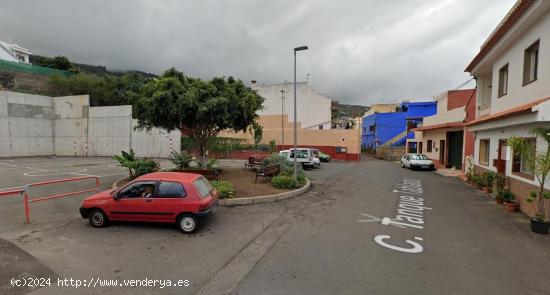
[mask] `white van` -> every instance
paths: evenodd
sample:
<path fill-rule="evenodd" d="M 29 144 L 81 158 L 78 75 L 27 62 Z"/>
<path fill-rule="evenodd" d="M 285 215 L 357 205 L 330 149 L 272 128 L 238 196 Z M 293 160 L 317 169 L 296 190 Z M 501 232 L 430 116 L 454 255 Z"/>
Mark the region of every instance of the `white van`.
<path fill-rule="evenodd" d="M 297 157 L 296 159 L 298 163 L 299 163 L 305 168 L 315 167 L 315 159 L 314 154 L 312 149 L 306 148 L 298 148 L 297 151 Z M 294 160 L 294 149 L 290 149 L 288 150 L 284 150 L 279 152 L 279 155 L 285 156 L 286 157 L 288 161 L 293 162 Z"/>

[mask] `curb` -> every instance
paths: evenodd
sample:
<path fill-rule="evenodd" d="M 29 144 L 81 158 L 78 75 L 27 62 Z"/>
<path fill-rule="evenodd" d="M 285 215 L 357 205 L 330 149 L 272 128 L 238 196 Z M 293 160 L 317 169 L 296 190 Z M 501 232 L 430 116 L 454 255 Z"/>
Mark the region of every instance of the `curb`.
<path fill-rule="evenodd" d="M 118 183 L 124 180 L 128 179 L 128 176 L 125 176 L 125 177 L 118 179 L 112 184 L 112 189 L 116 189 L 118 187 Z"/>
<path fill-rule="evenodd" d="M 219 206 L 227 206 L 248 205 L 264 203 L 273 202 L 290 198 L 304 193 L 310 190 L 311 184 L 310 180 L 306 178 L 306 184 L 302 187 L 298 189 L 287 192 L 277 194 L 273 195 L 262 196 L 241 198 L 225 199 L 219 199 Z"/>

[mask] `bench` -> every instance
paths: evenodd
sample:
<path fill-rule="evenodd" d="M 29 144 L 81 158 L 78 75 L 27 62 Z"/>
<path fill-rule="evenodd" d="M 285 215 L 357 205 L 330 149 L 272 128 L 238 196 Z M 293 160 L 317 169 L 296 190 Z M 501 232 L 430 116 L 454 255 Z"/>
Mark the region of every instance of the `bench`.
<path fill-rule="evenodd" d="M 248 168 L 256 169 L 257 168 L 261 166 L 262 166 L 262 161 L 263 163 L 264 158 L 255 158 L 254 156 L 250 156 L 248 160 L 249 161 L 245 163 L 245 169 Z"/>
<path fill-rule="evenodd" d="M 256 175 L 255 182 L 257 182 L 258 177 L 264 177 L 264 178 L 276 176 L 280 171 L 280 164 L 274 164 L 270 165 L 264 166 L 256 170 Z"/>

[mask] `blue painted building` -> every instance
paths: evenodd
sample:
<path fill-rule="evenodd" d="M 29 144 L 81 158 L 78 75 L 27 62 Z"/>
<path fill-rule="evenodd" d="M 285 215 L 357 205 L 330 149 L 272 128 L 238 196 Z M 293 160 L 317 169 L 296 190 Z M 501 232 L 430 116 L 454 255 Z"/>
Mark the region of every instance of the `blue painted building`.
<path fill-rule="evenodd" d="M 421 126 L 424 117 L 430 116 L 436 114 L 437 110 L 437 103 L 433 101 L 429 102 L 403 102 L 396 108 L 396 112 L 379 113 L 375 113 L 363 118 L 362 133 L 362 147 L 365 149 L 376 149 L 376 147 L 381 145 L 398 146 L 405 146 L 406 140 L 414 138 L 414 132 L 409 130 Z"/>

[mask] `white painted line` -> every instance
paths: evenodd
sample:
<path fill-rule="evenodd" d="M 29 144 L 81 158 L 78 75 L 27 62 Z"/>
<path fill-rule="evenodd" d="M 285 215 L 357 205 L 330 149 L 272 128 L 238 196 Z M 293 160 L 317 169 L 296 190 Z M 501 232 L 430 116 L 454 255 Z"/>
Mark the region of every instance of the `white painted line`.
<path fill-rule="evenodd" d="M 34 173 L 32 172 L 24 173 L 24 176 L 35 177 L 46 176 L 65 175 L 82 175 L 82 176 L 87 175 L 89 175 L 84 173 L 87 172 L 87 169 L 84 169 L 76 171 L 70 171 L 64 172 L 62 168 L 57 170 L 43 170 L 38 172 L 48 172 L 46 173 Z"/>

